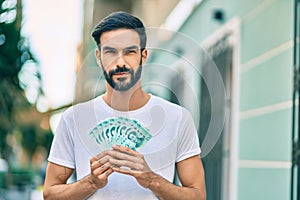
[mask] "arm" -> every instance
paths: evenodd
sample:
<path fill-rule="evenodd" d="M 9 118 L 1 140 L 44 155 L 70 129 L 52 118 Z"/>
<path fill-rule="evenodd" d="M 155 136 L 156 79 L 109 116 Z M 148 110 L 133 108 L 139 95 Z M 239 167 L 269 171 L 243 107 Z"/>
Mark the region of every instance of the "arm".
<path fill-rule="evenodd" d="M 191 199 L 204 200 L 206 199 L 206 195 L 204 177 L 204 172 L 201 161 L 199 156 L 194 156 L 176 164 L 176 166 L 179 178 L 182 184 L 182 187 L 175 185 L 160 177 L 154 179 L 150 185 L 150 189 L 161 199 L 170 199 L 174 200 L 185 199 Z"/>
<path fill-rule="evenodd" d="M 151 171 L 146 162 L 142 154 L 125 147 L 116 146 L 112 148 L 116 151 L 110 151 L 109 154 L 112 158 L 109 160 L 111 164 L 118 166 L 123 166 L 128 167 L 131 169 L 126 168 L 114 167 L 113 171 L 129 175 L 135 177 L 139 184 L 144 187 L 149 189 L 157 196 L 161 199 L 166 200 L 170 199 L 171 200 L 187 199 L 191 200 L 195 199 L 199 200 L 205 200 L 206 196 L 204 178 L 204 172 L 203 168 L 202 163 L 199 156 L 194 156 L 178 163 L 176 165 L 178 173 L 182 186 L 177 186 Z"/>
<path fill-rule="evenodd" d="M 108 157 L 97 156 L 90 160 L 91 170 L 91 174 L 76 182 L 71 184 L 65 184 L 73 172 L 73 169 L 62 166 L 49 162 L 48 164 L 44 186 L 44 190 L 43 194 L 45 200 L 58 199 L 70 199 L 74 200 L 78 199 L 86 199 L 100 188 L 104 187 L 107 183 L 107 179 L 109 175 L 113 172 L 109 163 L 107 163 Z"/>

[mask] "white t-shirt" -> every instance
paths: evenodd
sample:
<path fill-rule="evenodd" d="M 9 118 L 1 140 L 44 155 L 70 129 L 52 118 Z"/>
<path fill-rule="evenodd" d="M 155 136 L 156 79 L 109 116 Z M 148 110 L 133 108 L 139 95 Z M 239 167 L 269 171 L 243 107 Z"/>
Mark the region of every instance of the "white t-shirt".
<path fill-rule="evenodd" d="M 138 151 L 143 154 L 149 167 L 156 173 L 171 182 L 173 181 L 175 170 L 175 163 L 179 162 L 187 158 L 200 154 L 199 142 L 197 132 L 192 118 L 189 112 L 184 108 L 158 97 L 151 95 L 150 100 L 142 107 L 136 110 L 125 112 L 118 111 L 113 109 L 106 104 L 101 96 L 87 102 L 76 105 L 66 110 L 63 114 L 55 135 L 52 145 L 48 161 L 71 168 L 75 169 L 78 181 L 90 173 L 90 158 L 101 152 L 99 146 L 89 134 L 92 129 L 100 122 L 109 118 L 120 117 L 124 117 L 137 120 L 141 124 L 148 129 L 152 137 L 145 145 L 141 147 Z M 116 173 L 109 175 L 108 183 L 104 188 L 100 189 L 89 198 L 92 199 L 99 199 L 112 200 L 123 199 L 142 199 L 144 200 L 157 199 L 151 191 L 140 186 L 134 178 L 130 176 Z"/>

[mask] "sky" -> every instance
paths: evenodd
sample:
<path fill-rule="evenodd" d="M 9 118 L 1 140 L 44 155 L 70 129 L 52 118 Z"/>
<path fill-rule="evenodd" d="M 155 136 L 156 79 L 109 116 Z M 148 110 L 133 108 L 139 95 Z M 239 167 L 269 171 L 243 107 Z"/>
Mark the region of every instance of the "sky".
<path fill-rule="evenodd" d="M 45 111 L 52 108 L 57 108 L 63 106 L 72 102 L 75 80 L 75 69 L 77 46 L 81 40 L 82 32 L 82 14 L 83 0 L 23 0 L 23 21 L 22 34 L 28 39 L 30 48 L 36 59 L 38 60 L 42 78 L 43 88 L 46 97 L 41 99 L 37 104 L 37 106 L 40 111 Z"/>

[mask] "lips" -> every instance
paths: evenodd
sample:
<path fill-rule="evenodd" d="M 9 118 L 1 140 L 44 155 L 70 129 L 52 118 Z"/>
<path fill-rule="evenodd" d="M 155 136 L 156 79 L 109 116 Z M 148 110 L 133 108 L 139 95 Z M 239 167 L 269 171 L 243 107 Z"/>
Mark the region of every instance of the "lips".
<path fill-rule="evenodd" d="M 115 75 L 120 75 L 118 76 L 129 74 L 126 72 L 119 72 L 117 73 L 112 74 Z"/>
<path fill-rule="evenodd" d="M 131 72 L 131 70 L 125 67 L 119 68 L 121 67 L 117 67 L 115 70 L 111 70 L 109 73 L 109 74 L 111 77 L 115 75 L 119 75 L 119 76 L 127 74 Z"/>

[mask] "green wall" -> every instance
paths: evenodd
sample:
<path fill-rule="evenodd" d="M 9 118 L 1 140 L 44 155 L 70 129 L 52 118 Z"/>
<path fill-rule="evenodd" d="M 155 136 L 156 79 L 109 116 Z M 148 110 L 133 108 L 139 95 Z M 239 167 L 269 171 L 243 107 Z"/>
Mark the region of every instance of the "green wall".
<path fill-rule="evenodd" d="M 179 30 L 199 43 L 225 24 L 234 17 L 239 17 L 241 21 L 240 49 L 239 100 L 239 119 L 237 123 L 239 127 L 238 154 L 238 177 L 237 200 L 280 200 L 289 198 L 290 174 L 289 162 L 291 161 L 291 107 L 293 80 L 292 67 L 293 51 L 292 41 L 293 35 L 293 0 L 204 0 L 193 12 Z M 219 22 L 213 19 L 212 13 L 216 8 L 225 10 L 225 22 Z M 157 55 L 155 61 L 164 61 L 164 56 Z M 242 165 L 243 160 L 255 164 Z M 168 58 L 168 63 L 172 63 L 172 59 Z M 282 165 L 276 163 L 285 163 Z"/>

